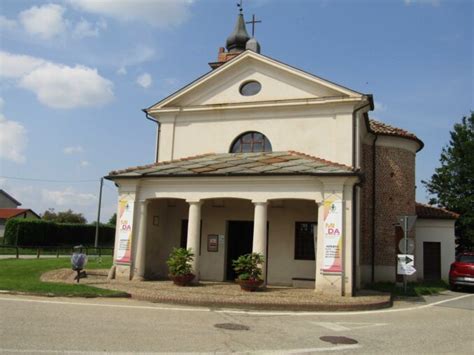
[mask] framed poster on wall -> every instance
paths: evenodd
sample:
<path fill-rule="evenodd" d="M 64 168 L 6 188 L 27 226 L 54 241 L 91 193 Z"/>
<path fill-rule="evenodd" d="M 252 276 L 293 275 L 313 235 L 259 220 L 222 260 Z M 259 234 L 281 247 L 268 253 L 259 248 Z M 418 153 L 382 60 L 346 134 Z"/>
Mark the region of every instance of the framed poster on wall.
<path fill-rule="evenodd" d="M 219 238 L 219 236 L 217 235 L 211 234 L 213 235 L 208 235 L 207 242 L 207 251 L 210 252 L 218 252 Z"/>

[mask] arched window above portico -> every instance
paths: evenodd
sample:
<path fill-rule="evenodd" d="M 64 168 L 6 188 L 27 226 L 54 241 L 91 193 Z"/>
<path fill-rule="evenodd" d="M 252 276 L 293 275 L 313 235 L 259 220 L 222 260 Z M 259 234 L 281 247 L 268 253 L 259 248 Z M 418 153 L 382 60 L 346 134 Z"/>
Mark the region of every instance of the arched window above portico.
<path fill-rule="evenodd" d="M 230 149 L 230 153 L 239 153 L 262 152 L 272 152 L 272 147 L 270 142 L 266 136 L 259 132 L 253 131 L 249 131 L 251 132 L 246 132 L 238 136 L 233 142 Z"/>

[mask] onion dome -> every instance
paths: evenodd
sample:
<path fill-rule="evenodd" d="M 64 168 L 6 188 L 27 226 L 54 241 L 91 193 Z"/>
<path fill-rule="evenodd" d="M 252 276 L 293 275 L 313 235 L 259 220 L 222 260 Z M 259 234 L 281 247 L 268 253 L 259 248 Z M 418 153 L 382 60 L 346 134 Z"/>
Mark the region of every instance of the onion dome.
<path fill-rule="evenodd" d="M 244 51 L 246 48 L 246 44 L 250 37 L 247 31 L 244 19 L 243 14 L 239 14 L 237 20 L 234 30 L 231 34 L 227 39 L 226 43 L 226 47 L 229 52 L 233 52 Z"/>

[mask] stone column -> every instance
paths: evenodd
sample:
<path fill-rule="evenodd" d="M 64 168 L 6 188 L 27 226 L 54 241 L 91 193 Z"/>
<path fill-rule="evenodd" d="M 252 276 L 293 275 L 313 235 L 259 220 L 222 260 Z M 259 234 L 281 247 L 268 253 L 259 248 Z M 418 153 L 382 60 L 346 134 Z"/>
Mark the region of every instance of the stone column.
<path fill-rule="evenodd" d="M 133 280 L 143 281 L 145 275 L 146 255 L 147 219 L 148 201 L 144 200 L 138 202 L 138 219 L 139 223 L 138 228 L 136 247 L 135 259 L 134 264 L 135 266 L 133 276 Z"/>
<path fill-rule="evenodd" d="M 199 252 L 200 242 L 201 210 L 201 206 L 202 202 L 198 200 L 199 201 L 187 201 L 189 204 L 188 226 L 187 239 L 187 249 L 191 249 L 194 255 L 194 259 L 192 265 L 193 272 L 196 276 L 193 282 L 196 283 L 199 281 Z"/>
<path fill-rule="evenodd" d="M 264 256 L 263 275 L 262 274 L 265 284 L 266 284 L 267 257 L 266 253 L 267 245 L 267 202 L 253 202 L 255 206 L 254 211 L 254 223 L 253 238 L 253 242 L 252 253 L 259 253 Z"/>

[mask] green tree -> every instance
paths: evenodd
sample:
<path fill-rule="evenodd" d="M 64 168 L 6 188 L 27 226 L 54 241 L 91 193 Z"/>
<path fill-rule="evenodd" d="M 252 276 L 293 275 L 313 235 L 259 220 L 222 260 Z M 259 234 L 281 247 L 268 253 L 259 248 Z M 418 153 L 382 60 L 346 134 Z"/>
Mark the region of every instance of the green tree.
<path fill-rule="evenodd" d="M 59 223 L 69 223 L 86 224 L 87 222 L 86 218 L 84 217 L 82 213 L 76 213 L 69 209 L 67 211 L 57 212 L 52 208 L 50 208 L 42 214 L 42 219 L 48 221 Z"/>
<path fill-rule="evenodd" d="M 460 214 L 460 218 L 456 221 L 456 234 L 459 239 L 459 249 L 460 251 L 472 248 L 474 241 L 474 111 L 471 115 L 462 119 L 461 123 L 455 123 L 453 131 L 450 132 L 451 138 L 449 144 L 443 148 L 440 159 L 441 166 L 437 168 L 429 181 L 422 181 L 430 195 L 434 196 L 430 199 L 430 204 L 437 205 Z"/>
<path fill-rule="evenodd" d="M 115 227 L 116 225 L 117 215 L 115 212 L 110 218 L 108 222 L 108 224 L 113 226 Z"/>

